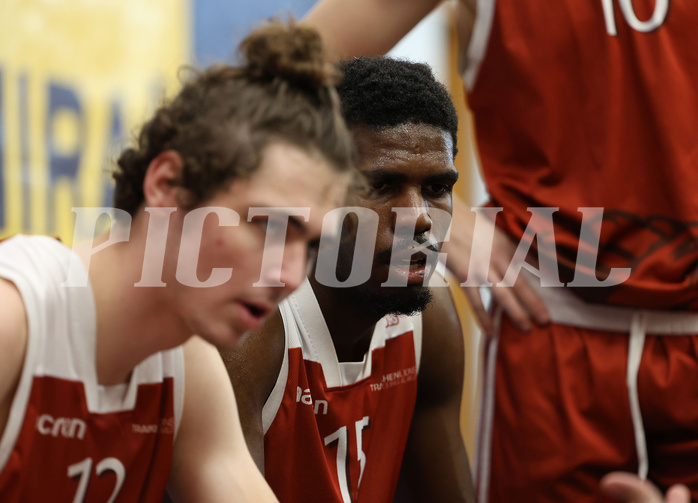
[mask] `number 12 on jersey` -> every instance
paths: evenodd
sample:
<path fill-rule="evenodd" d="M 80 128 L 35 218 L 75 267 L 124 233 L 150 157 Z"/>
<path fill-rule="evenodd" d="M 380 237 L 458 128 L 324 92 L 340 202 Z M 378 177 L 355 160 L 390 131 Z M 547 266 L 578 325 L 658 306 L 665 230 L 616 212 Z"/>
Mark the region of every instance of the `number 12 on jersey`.
<path fill-rule="evenodd" d="M 324 437 L 324 445 L 332 448 L 337 447 L 336 465 L 339 483 L 343 501 L 345 503 L 352 503 L 352 496 L 350 474 L 349 469 L 348 426 L 343 426 L 331 434 Z M 354 423 L 355 431 L 357 459 L 360 465 L 360 471 L 357 486 L 357 491 L 361 482 L 366 462 L 366 457 L 363 451 L 362 442 L 362 434 L 363 430 L 370 427 L 370 421 L 368 415 Z"/>
<path fill-rule="evenodd" d="M 649 19 L 645 21 L 641 21 L 637 16 L 631 0 L 617 0 L 624 18 L 631 28 L 639 32 L 648 33 L 658 29 L 666 20 L 671 0 L 655 0 L 655 5 L 653 13 Z M 601 0 L 603 8 L 607 32 L 612 36 L 617 36 L 617 27 L 614 12 L 613 0 Z"/>
<path fill-rule="evenodd" d="M 82 503 L 85 499 L 91 474 L 93 462 L 93 458 L 86 458 L 80 462 L 69 466 L 67 470 L 68 477 L 73 478 L 79 477 L 79 484 L 74 498 L 72 503 Z M 107 503 L 113 503 L 117 496 L 123 484 L 126 474 L 125 468 L 121 461 L 113 457 L 109 457 L 100 461 L 95 468 L 96 475 L 100 477 L 107 472 L 113 472 L 116 476 L 115 486 Z"/>

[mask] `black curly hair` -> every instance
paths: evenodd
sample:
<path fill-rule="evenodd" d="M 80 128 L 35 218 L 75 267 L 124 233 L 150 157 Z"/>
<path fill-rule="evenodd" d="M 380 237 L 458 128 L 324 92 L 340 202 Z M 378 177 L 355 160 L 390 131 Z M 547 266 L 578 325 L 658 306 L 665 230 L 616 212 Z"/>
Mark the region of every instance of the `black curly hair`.
<path fill-rule="evenodd" d="M 444 85 L 437 81 L 428 65 L 386 57 L 362 57 L 338 62 L 338 68 L 344 77 L 337 89 L 341 99 L 343 116 L 350 130 L 361 126 L 393 127 L 408 122 L 432 125 L 450 133 L 453 141 L 453 157 L 457 152 L 457 139 L 458 117 L 450 95 Z"/>

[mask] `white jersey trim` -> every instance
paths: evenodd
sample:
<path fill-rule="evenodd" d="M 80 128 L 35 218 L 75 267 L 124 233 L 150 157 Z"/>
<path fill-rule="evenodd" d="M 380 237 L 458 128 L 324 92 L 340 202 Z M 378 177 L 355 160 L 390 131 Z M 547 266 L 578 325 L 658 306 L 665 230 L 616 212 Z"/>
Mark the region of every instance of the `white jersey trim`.
<path fill-rule="evenodd" d="M 263 431 L 266 434 L 274 419 L 282 402 L 288 378 L 289 366 L 289 358 L 288 331 L 284 328 L 284 351 L 282 363 L 276 382 L 272 390 L 263 407 L 262 416 Z M 282 317 L 284 327 L 289 325 L 286 303 L 284 301 L 279 307 Z"/>
<path fill-rule="evenodd" d="M 184 382 L 185 376 L 184 354 L 181 346 L 171 351 L 173 367 L 173 391 L 175 428 L 174 439 L 176 439 L 181 421 L 185 396 Z"/>
<path fill-rule="evenodd" d="M 352 362 L 348 365 L 339 363 L 329 331 L 310 283 L 307 279 L 298 289 L 279 305 L 284 327 L 284 354 L 280 371 L 275 384 L 263 407 L 262 415 L 263 431 L 267 432 L 273 421 L 282 402 L 287 383 L 289 370 L 289 348 L 300 348 L 305 361 L 316 361 L 322 366 L 327 387 L 332 388 L 352 384 L 370 376 L 372 369 L 372 355 L 374 350 L 385 345 L 386 340 L 412 331 L 413 335 L 416 365 L 418 372 L 421 359 L 422 335 L 422 321 L 421 313 L 411 316 L 400 316 L 388 315 L 377 322 L 372 337 L 369 349 L 364 357 L 363 362 Z M 397 324 L 392 323 L 395 318 L 399 320 Z"/>
<path fill-rule="evenodd" d="M 13 271 L 6 269 L 0 262 L 0 277 L 12 282 L 18 290 L 23 300 L 28 324 L 27 335 L 27 346 L 22 371 L 18 385 L 11 403 L 8 418 L 0 440 L 0 474 L 4 469 L 19 435 L 24 419 L 34 377 L 33 372 L 24 370 L 34 368 L 38 357 L 38 338 L 31 333 L 40 330 L 36 326 L 39 322 L 38 309 L 30 292 L 29 282 Z"/>
<path fill-rule="evenodd" d="M 415 358 L 417 373 L 419 373 L 422 353 L 422 318 L 421 313 L 418 315 L 411 316 L 413 324 L 413 336 L 414 344 Z"/>
<path fill-rule="evenodd" d="M 402 316 L 388 315 L 382 318 L 376 323 L 369 348 L 365 356 L 363 368 L 354 381 L 345 381 L 341 370 L 332 339 L 313 290 L 307 279 L 296 292 L 287 299 L 289 310 L 287 318 L 294 323 L 285 324 L 285 331 L 289 333 L 288 347 L 301 347 L 305 360 L 318 362 L 322 367 L 327 387 L 332 388 L 348 385 L 370 376 L 372 369 L 372 355 L 374 350 L 385 345 L 386 340 L 403 334 L 410 331 L 415 332 L 415 325 L 419 324 L 421 329 L 421 313 L 413 316 Z M 419 354 L 414 357 L 419 361 Z"/>
<path fill-rule="evenodd" d="M 351 362 L 339 362 L 339 367 L 341 375 L 341 380 L 345 383 L 352 383 L 358 381 L 362 372 L 366 365 L 366 361 L 367 355 L 364 355 L 364 357 L 361 361 Z"/>

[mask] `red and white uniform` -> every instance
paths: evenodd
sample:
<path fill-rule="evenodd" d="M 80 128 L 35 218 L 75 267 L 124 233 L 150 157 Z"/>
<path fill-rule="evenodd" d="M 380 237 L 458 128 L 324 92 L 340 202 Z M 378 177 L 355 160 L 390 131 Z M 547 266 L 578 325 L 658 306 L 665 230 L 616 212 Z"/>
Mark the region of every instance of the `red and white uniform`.
<path fill-rule="evenodd" d="M 504 207 L 500 224 L 517 242 L 530 219 L 529 207 L 559 207 L 554 220 L 560 262 L 568 274 L 576 262 L 582 214 L 578 208 L 603 207 L 604 213 L 598 262 L 600 270 L 612 267 L 632 267 L 630 279 L 613 288 L 589 288 L 577 293 L 590 300 L 653 309 L 698 310 L 698 146 L 698 122 L 694 113 L 698 108 L 698 29 L 698 4 L 692 0 L 480 0 L 468 57 L 470 64 L 464 75 L 469 91 L 468 102 L 474 113 L 479 156 L 493 206 Z"/>
<path fill-rule="evenodd" d="M 553 323 L 522 335 L 504 316 L 499 337 L 488 341 L 487 374 L 478 460 L 478 490 L 481 501 L 599 502 L 598 481 L 606 472 L 619 469 L 639 472 L 664 488 L 679 481 L 690 485 L 693 499 L 698 499 L 698 383 L 698 245 L 698 119 L 698 52 L 698 2 L 681 0 L 477 0 L 477 20 L 469 46 L 468 67 L 464 75 L 474 116 L 480 160 L 493 206 L 504 207 L 496 222 L 518 243 L 530 219 L 529 207 L 554 207 L 554 239 L 563 282 L 569 282 L 576 263 L 594 261 L 600 278 L 611 268 L 631 268 L 630 278 L 618 286 L 576 289 L 540 289 Z M 582 208 L 603 208 L 603 218 L 592 222 L 600 237 L 597 257 L 593 242 L 580 243 Z M 537 239 L 553 239 L 543 231 Z"/>
<path fill-rule="evenodd" d="M 377 323 L 368 352 L 362 362 L 348 363 L 338 362 L 331 337 L 310 284 L 306 281 L 299 289 L 280 305 L 285 329 L 286 352 L 278 380 L 264 407 L 263 420 L 265 432 L 265 476 L 278 498 L 285 502 L 316 501 L 328 502 L 391 501 L 397 482 L 417 394 L 417 377 L 421 347 L 421 314 L 412 317 L 388 315 Z"/>
<path fill-rule="evenodd" d="M 134 369 L 127 383 L 113 386 L 100 386 L 96 378 L 96 311 L 91 286 L 64 286 L 72 252 L 62 244 L 51 238 L 17 236 L 0 244 L 0 276 L 14 283 L 22 296 L 28 319 L 28 341 L 24 366 L 12 404 L 7 425 L 0 441 L 0 501 L 33 503 L 47 501 L 102 502 L 159 502 L 164 494 L 171 464 L 173 442 L 181 412 L 183 397 L 183 356 L 181 348 L 156 354 L 145 360 Z M 76 259 L 82 275 L 86 278 L 84 269 Z"/>

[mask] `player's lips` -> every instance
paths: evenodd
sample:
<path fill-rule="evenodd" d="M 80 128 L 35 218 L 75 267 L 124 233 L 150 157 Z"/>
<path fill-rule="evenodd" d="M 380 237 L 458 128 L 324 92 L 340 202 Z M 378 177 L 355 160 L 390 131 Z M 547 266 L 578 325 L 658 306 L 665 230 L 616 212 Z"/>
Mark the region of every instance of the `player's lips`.
<path fill-rule="evenodd" d="M 428 263 L 426 254 L 420 252 L 415 254 L 410 253 L 394 256 L 391 261 L 390 269 L 393 276 L 398 278 L 403 281 L 408 285 L 420 285 L 424 284 L 424 280 L 430 278 L 433 267 Z"/>
<path fill-rule="evenodd" d="M 254 330 L 262 326 L 266 318 L 276 306 L 267 302 L 255 301 L 239 300 L 237 304 L 239 308 L 239 316 L 241 321 L 248 330 Z"/>

